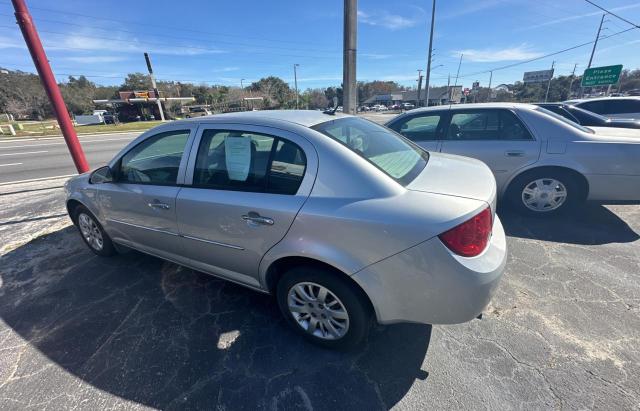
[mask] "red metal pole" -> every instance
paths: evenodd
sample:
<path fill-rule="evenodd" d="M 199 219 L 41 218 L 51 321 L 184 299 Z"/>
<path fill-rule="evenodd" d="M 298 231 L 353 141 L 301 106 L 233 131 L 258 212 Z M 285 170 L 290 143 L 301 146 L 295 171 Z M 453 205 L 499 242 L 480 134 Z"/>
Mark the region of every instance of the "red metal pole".
<path fill-rule="evenodd" d="M 90 170 L 85 156 L 70 119 L 60 91 L 49 63 L 33 21 L 24 0 L 12 0 L 18 25 L 19 25 L 37 70 L 42 83 L 52 105 L 65 140 L 75 165 L 79 173 L 83 173 Z"/>

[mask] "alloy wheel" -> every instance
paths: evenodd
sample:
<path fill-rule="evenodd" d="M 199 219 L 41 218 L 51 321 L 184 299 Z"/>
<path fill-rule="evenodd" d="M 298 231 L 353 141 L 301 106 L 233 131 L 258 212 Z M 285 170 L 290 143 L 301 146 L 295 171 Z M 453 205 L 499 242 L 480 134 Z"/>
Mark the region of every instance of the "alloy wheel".
<path fill-rule="evenodd" d="M 337 296 L 324 286 L 310 282 L 301 282 L 294 285 L 289 289 L 287 301 L 289 311 L 300 327 L 310 334 L 321 339 L 330 340 L 335 340 L 344 337 L 347 333 L 349 329 L 349 316 L 345 306 Z"/>
<path fill-rule="evenodd" d="M 565 185 L 561 182 L 552 178 L 541 178 L 533 181 L 524 186 L 521 195 L 522 203 L 530 210 L 536 212 L 547 212 L 557 210 L 566 202 L 568 193 Z"/>
<path fill-rule="evenodd" d="M 78 217 L 78 222 L 80 230 L 84 238 L 89 245 L 91 247 L 97 251 L 101 251 L 104 245 L 104 241 L 100 229 L 96 223 L 91 217 L 84 213 L 80 213 Z"/>

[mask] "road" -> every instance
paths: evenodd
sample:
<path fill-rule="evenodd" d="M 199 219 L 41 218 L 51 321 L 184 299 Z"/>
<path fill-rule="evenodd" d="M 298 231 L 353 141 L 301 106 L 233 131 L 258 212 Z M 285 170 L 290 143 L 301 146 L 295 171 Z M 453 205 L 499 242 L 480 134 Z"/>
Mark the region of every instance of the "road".
<path fill-rule="evenodd" d="M 52 137 L 50 138 L 31 138 L 4 140 L 0 140 L 0 184 L 5 183 L 75 174 L 76 170 L 74 166 L 65 142 L 62 137 Z M 142 132 L 132 132 L 130 133 L 100 134 L 80 136 L 80 140 L 91 168 L 95 168 L 109 161 L 119 150 L 136 137 Z"/>
<path fill-rule="evenodd" d="M 76 173 L 70 154 L 62 137 L 48 137 L 44 138 L 17 138 L 9 140 L 0 140 L 0 184 L 22 182 L 30 180 L 63 176 L 68 176 Z M 123 147 L 129 142 L 142 133 L 141 131 L 126 133 L 102 134 L 84 135 L 79 137 L 91 169 L 94 169 L 108 162 Z M 382 113 L 364 113 L 360 116 L 379 123 L 383 123 L 391 119 L 394 115 Z"/>

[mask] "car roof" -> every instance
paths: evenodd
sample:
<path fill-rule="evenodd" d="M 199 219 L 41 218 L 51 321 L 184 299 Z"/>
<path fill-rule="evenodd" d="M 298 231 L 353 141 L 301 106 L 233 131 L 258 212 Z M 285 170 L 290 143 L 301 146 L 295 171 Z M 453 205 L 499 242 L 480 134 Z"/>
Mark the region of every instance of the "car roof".
<path fill-rule="evenodd" d="M 592 98 L 574 99 L 565 101 L 566 104 L 574 104 L 581 103 L 589 101 L 598 101 L 621 100 L 639 100 L 640 96 L 622 96 L 620 97 L 600 97 Z"/>
<path fill-rule="evenodd" d="M 444 105 L 425 107 L 415 109 L 406 112 L 406 114 L 413 114 L 423 112 L 446 110 L 463 110 L 483 108 L 481 109 L 501 108 L 514 109 L 518 108 L 525 109 L 534 109 L 538 106 L 531 104 L 521 103 L 499 102 L 494 103 L 482 103 L 460 104 Z"/>
<path fill-rule="evenodd" d="M 179 120 L 178 122 L 200 123 L 217 122 L 223 122 L 262 123 L 260 124 L 270 123 L 274 120 L 279 121 L 284 121 L 300 125 L 306 127 L 311 127 L 318 124 L 338 118 L 348 117 L 352 117 L 351 115 L 339 113 L 331 114 L 325 114 L 324 112 L 315 110 L 264 110 L 262 111 L 249 111 L 233 113 L 215 114 L 217 115 L 199 117 L 190 119 Z"/>

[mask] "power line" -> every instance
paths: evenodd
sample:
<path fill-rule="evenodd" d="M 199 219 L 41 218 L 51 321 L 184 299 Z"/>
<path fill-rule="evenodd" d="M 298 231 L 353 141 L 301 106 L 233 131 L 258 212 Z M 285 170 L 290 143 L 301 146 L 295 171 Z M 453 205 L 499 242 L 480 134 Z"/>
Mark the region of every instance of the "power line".
<path fill-rule="evenodd" d="M 631 25 L 635 28 L 640 28 L 640 26 L 632 22 L 609 10 L 602 7 L 590 0 L 584 0 L 588 3 L 611 15 Z"/>
<path fill-rule="evenodd" d="M 462 75 L 458 76 L 461 78 L 479 75 L 489 73 L 493 71 L 496 71 L 514 67 L 536 61 L 540 60 L 560 54 L 570 51 L 593 44 L 596 41 L 591 41 L 570 47 L 554 52 L 547 54 L 523 61 L 502 66 L 490 69 L 472 73 Z M 616 36 L 636 29 L 636 26 L 628 29 L 617 32 L 607 36 L 600 37 L 600 39 L 604 39 Z"/>
<path fill-rule="evenodd" d="M 130 24 L 138 26 L 144 26 L 160 28 L 166 30 L 167 28 L 176 30 L 183 31 L 227 37 L 231 37 L 247 39 L 253 39 L 265 41 L 309 45 L 311 43 L 298 41 L 274 39 L 265 38 L 261 36 L 242 36 L 225 33 L 211 32 L 187 28 L 181 27 L 173 27 L 166 25 L 153 24 L 145 22 L 108 18 L 74 12 L 63 11 L 40 7 L 29 7 L 32 9 L 55 13 L 64 15 L 68 15 L 113 22 Z M 3 5 L 10 6 L 7 4 L 0 4 Z M 314 44 L 321 44 L 319 43 L 313 43 Z"/>
<path fill-rule="evenodd" d="M 214 42 L 223 44 L 265 48 L 270 49 L 301 51 L 314 51 L 324 53 L 335 53 L 335 50 L 321 49 L 299 48 L 295 48 L 253 44 L 249 43 L 242 43 L 215 39 Z M 91 29 L 94 30 L 106 31 L 110 33 L 122 33 L 138 35 L 141 33 L 130 30 L 120 29 L 111 29 L 92 26 Z M 43 22 L 61 24 L 68 26 L 73 26 L 83 28 L 87 28 L 87 26 L 85 25 L 67 22 L 59 20 L 43 19 L 38 19 L 39 22 Z M 202 38 L 179 36 L 153 33 L 153 37 L 161 37 L 185 40 L 191 40 L 202 41 Z M 11 14 L 0 13 L 0 16 L 13 17 Z"/>
<path fill-rule="evenodd" d="M 185 49 L 198 50 L 215 53 L 228 53 L 228 51 L 220 49 L 207 47 L 183 45 L 181 44 L 173 44 L 162 42 L 158 42 L 142 40 L 136 40 L 133 44 L 158 46 L 163 47 L 171 46 Z M 285 54 L 251 50 L 250 52 L 254 54 L 266 54 L 287 57 L 322 59 L 335 59 L 340 57 L 338 56 L 302 55 L 290 54 Z M 120 39 L 112 37 L 100 36 L 82 35 L 83 38 L 102 40 L 106 40 L 123 43 L 132 44 L 131 40 L 125 39 Z M 69 33 L 47 30 L 39 30 L 40 33 L 46 33 L 67 36 Z M 2 28 L 7 28 L 11 29 L 14 27 L 8 26 L 0 26 Z M 94 49 L 89 49 L 92 51 L 97 51 Z M 56 46 L 56 48 L 62 48 L 57 46 Z"/>

